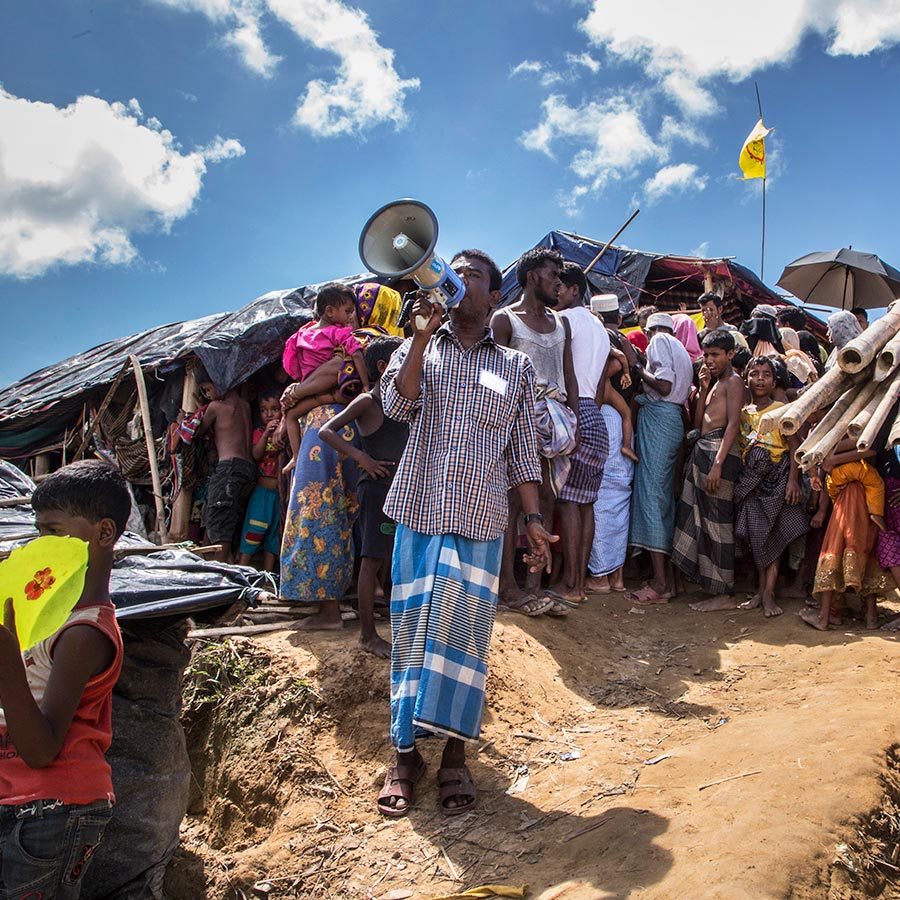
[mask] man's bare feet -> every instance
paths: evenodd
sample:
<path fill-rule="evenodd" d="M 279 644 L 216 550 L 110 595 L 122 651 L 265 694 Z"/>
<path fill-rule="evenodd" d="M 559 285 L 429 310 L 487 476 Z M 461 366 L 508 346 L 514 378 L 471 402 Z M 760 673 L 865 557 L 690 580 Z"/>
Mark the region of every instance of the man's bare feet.
<path fill-rule="evenodd" d="M 880 515 L 871 514 L 869 517 L 871 521 L 875 524 L 881 532 L 887 531 L 886 523 L 884 517 Z"/>
<path fill-rule="evenodd" d="M 595 593 L 609 593 L 612 589 L 607 575 L 590 575 L 585 581 L 585 591 Z"/>
<path fill-rule="evenodd" d="M 620 451 L 622 455 L 636 463 L 640 461 L 637 455 L 631 447 L 623 445 Z"/>
<path fill-rule="evenodd" d="M 799 612 L 800 618 L 808 625 L 821 631 L 826 631 L 830 629 L 827 621 L 823 621 L 819 614 L 810 609 L 804 609 Z"/>
<path fill-rule="evenodd" d="M 783 614 L 783 610 L 775 601 L 774 594 L 770 594 L 764 593 L 762 597 L 762 601 L 764 609 L 764 614 L 766 618 L 772 617 L 776 617 Z"/>
<path fill-rule="evenodd" d="M 702 612 L 728 610 L 739 608 L 736 599 L 733 595 L 724 594 L 720 594 L 705 600 L 690 604 L 691 609 Z"/>
<path fill-rule="evenodd" d="M 895 632 L 900 631 L 900 615 L 886 622 L 880 629 L 890 632 Z"/>
<path fill-rule="evenodd" d="M 294 630 L 305 631 L 340 630 L 344 626 L 338 610 L 338 618 L 335 620 L 331 615 L 324 615 L 320 612 L 316 613 L 301 620 L 291 628 Z"/>
<path fill-rule="evenodd" d="M 747 600 L 739 605 L 739 609 L 758 609 L 762 602 L 762 596 L 760 593 L 756 593 Z"/>
<path fill-rule="evenodd" d="M 391 645 L 377 634 L 366 640 L 360 639 L 358 644 L 359 648 L 379 658 L 385 659 L 390 658 L 391 652 Z"/>

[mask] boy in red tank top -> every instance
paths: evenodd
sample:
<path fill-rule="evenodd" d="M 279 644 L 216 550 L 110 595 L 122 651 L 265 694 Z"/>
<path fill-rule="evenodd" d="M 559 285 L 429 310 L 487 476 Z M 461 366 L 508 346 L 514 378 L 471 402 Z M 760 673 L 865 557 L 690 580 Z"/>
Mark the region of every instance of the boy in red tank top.
<path fill-rule="evenodd" d="M 11 600 L 6 601 L 0 639 L 0 897 L 74 900 L 79 896 L 83 875 L 112 813 L 114 799 L 110 768 L 104 757 L 111 740 L 111 694 L 122 664 L 122 642 L 108 588 L 115 542 L 125 528 L 132 502 L 124 479 L 116 469 L 100 461 L 84 461 L 64 467 L 47 478 L 35 490 L 31 501 L 40 535 L 73 536 L 88 543 L 88 566 L 82 595 L 66 622 L 56 633 L 23 653 L 19 649 Z"/>

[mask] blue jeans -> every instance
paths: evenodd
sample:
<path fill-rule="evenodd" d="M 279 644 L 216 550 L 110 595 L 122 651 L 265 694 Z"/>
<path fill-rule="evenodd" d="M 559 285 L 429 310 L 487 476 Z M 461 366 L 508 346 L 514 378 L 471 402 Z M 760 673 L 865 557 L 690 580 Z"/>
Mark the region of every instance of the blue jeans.
<path fill-rule="evenodd" d="M 81 890 L 82 878 L 112 814 L 112 805 L 105 800 L 85 805 L 73 805 L 51 800 L 41 800 L 17 806 L 0 806 L 0 900 L 77 900 Z"/>

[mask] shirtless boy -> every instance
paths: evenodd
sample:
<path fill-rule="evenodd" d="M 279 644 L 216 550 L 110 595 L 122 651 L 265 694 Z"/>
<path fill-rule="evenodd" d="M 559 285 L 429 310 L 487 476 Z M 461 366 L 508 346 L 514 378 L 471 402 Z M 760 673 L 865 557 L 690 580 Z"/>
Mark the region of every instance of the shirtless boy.
<path fill-rule="evenodd" d="M 232 541 L 242 522 L 245 509 L 257 477 L 256 464 L 251 458 L 251 414 L 249 405 L 233 387 L 220 398 L 217 388 L 205 373 L 198 377 L 200 391 L 210 400 L 197 431 L 197 437 L 212 431 L 218 460 L 209 481 L 207 499 L 204 511 L 204 524 L 209 542 L 220 545 L 214 559 L 223 562 L 233 562 Z"/>
<path fill-rule="evenodd" d="M 711 594 L 712 598 L 690 605 L 694 610 L 705 611 L 736 608 L 734 593 L 734 542 L 733 529 L 734 507 L 734 485 L 740 470 L 740 459 L 736 446 L 744 397 L 744 384 L 731 365 L 735 341 L 729 332 L 717 329 L 703 338 L 704 363 L 700 371 L 700 394 L 697 402 L 694 424 L 701 432 L 693 447 L 683 490 L 678 504 L 672 558 L 674 565 Z"/>

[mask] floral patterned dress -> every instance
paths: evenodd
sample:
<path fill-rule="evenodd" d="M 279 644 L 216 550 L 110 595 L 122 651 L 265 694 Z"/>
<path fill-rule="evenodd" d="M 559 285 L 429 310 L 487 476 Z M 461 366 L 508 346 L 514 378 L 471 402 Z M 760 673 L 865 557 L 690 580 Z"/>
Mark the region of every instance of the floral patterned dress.
<path fill-rule="evenodd" d="M 301 421 L 302 439 L 292 483 L 281 548 L 281 594 L 284 599 L 304 603 L 340 600 L 351 584 L 353 572 L 352 526 L 357 510 L 355 489 L 357 477 L 356 466 L 352 460 L 343 457 L 319 439 L 319 428 L 344 408 L 336 405 L 325 405 L 311 410 Z M 358 435 L 354 426 L 347 426 L 340 433 L 343 440 L 358 447 Z"/>

